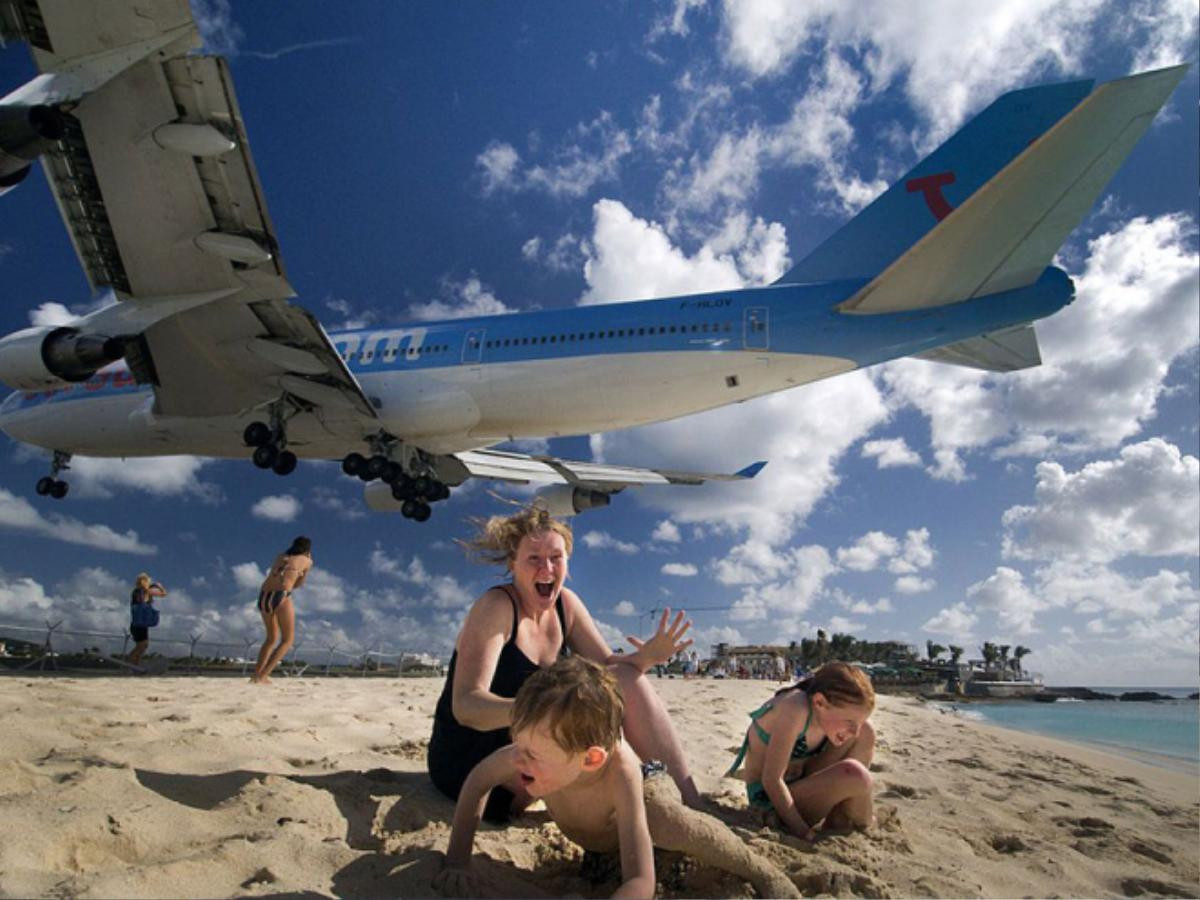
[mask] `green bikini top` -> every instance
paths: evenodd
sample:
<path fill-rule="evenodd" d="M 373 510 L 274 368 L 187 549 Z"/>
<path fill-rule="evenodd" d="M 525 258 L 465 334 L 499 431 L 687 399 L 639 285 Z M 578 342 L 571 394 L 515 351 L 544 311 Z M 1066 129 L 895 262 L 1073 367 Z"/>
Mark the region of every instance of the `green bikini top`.
<path fill-rule="evenodd" d="M 809 749 L 806 738 L 806 734 L 812 718 L 813 710 L 810 696 L 807 715 L 804 725 L 793 746 L 791 752 L 791 759 L 805 759 L 816 755 L 822 751 L 828 742 L 828 738 L 824 737 L 819 745 L 814 749 Z M 772 735 L 762 727 L 757 720 L 773 707 L 773 698 L 759 708 L 749 714 L 753 728 L 764 745 L 769 745 Z M 729 776 L 733 775 L 742 763 L 748 751 L 749 739 L 747 734 L 732 766 L 725 775 Z"/>

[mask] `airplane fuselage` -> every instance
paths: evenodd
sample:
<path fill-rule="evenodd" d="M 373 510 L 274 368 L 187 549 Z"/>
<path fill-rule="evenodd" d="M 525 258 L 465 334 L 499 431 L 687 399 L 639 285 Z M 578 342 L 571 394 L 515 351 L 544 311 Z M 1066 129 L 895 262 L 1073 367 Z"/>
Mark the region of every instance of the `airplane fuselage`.
<path fill-rule="evenodd" d="M 1074 287 L 1064 272 L 1051 267 L 1030 287 L 920 311 L 867 315 L 839 312 L 836 305 L 862 288 L 863 280 L 772 286 L 669 298 L 332 333 L 331 341 L 377 411 L 382 429 L 431 453 L 453 453 L 513 439 L 563 436 L 612 430 L 676 418 L 752 398 L 1052 315 L 1072 300 Z M 122 362 L 64 390 L 11 393 L 0 406 L 0 428 L 17 440 L 51 449 L 92 456 L 126 457 L 183 454 L 245 459 L 251 451 L 241 442 L 242 427 L 260 414 L 252 408 L 237 416 L 172 418 L 156 415 L 152 387 L 137 384 Z M 303 414 L 289 422 L 288 447 L 301 458 L 338 459 L 354 448 L 327 432 L 317 415 Z"/>

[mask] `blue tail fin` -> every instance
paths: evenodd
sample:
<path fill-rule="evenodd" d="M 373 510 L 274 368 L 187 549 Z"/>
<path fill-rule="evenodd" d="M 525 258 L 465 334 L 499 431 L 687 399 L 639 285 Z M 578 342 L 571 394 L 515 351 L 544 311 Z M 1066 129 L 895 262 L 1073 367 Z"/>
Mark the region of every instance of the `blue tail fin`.
<path fill-rule="evenodd" d="M 802 283 L 876 276 L 1076 106 L 1092 91 L 1092 80 L 1042 86 L 1006 93 L 986 108 L 890 188 L 789 271 L 776 283 Z"/>

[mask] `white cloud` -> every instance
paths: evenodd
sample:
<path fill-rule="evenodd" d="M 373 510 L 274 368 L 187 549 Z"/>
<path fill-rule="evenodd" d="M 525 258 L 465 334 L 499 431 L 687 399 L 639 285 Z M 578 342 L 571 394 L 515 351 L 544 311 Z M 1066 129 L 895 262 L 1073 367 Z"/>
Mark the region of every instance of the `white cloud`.
<path fill-rule="evenodd" d="M 477 156 L 476 163 L 482 171 L 483 187 L 484 194 L 488 195 L 499 191 L 513 188 L 520 161 L 519 153 L 509 144 L 502 142 L 493 142 Z"/>
<path fill-rule="evenodd" d="M 231 570 L 236 586 L 240 589 L 248 591 L 258 591 L 267 574 L 253 561 L 232 565 Z"/>
<path fill-rule="evenodd" d="M 614 606 L 612 611 L 614 615 L 625 617 L 630 617 L 637 614 L 637 610 L 633 603 L 626 600 L 622 600 Z"/>
<path fill-rule="evenodd" d="M 1200 550 L 1200 461 L 1157 437 L 1122 449 L 1116 460 L 1090 462 L 1077 472 L 1069 473 L 1056 461 L 1038 464 L 1034 505 L 1014 506 L 1003 513 L 1005 555 L 1019 559 L 1052 559 L 1060 557 L 1103 562 L 1129 555 L 1166 556 L 1195 556 Z"/>
<path fill-rule="evenodd" d="M 602 111 L 590 122 L 579 123 L 569 136 L 568 140 L 552 154 L 553 159 L 548 163 L 523 166 L 519 152 L 508 142 L 493 141 L 476 157 L 485 196 L 504 191 L 542 191 L 556 197 L 577 198 L 586 195 L 597 183 L 613 180 L 618 173 L 621 161 L 632 151 L 632 142 L 627 132 L 616 126 L 610 113 Z"/>
<path fill-rule="evenodd" d="M 724 584 L 747 584 L 730 614 L 731 620 L 760 619 L 797 616 L 809 609 L 824 590 L 826 580 L 839 570 L 826 549 L 816 544 L 778 550 L 763 542 L 750 540 L 731 549 L 716 567 L 717 578 Z"/>
<path fill-rule="evenodd" d="M 688 563 L 667 563 L 662 566 L 661 570 L 662 574 L 680 577 L 693 577 L 698 574 L 698 570 L 695 565 Z"/>
<path fill-rule="evenodd" d="M 593 530 L 585 533 L 582 537 L 582 541 L 589 549 L 600 550 L 614 550 L 622 554 L 631 555 L 637 553 L 639 548 L 636 544 L 618 540 L 606 532 Z"/>
<path fill-rule="evenodd" d="M 425 303 L 417 303 L 409 305 L 409 312 L 417 321 L 426 321 L 506 314 L 514 311 L 499 300 L 482 283 L 477 277 L 472 276 L 462 282 L 447 281 L 443 286 L 444 292 L 448 295 L 448 299 L 435 299 Z"/>
<path fill-rule="evenodd" d="M 888 570 L 895 574 L 912 574 L 921 569 L 929 568 L 933 564 L 935 552 L 929 544 L 930 534 L 927 528 L 920 528 L 907 531 L 903 548 L 899 555 L 891 559 L 888 564 Z"/>
<path fill-rule="evenodd" d="M 881 397 L 867 374 L 855 372 L 765 397 L 668 422 L 591 436 L 592 453 L 597 460 L 656 460 L 669 468 L 696 471 L 730 471 L 759 458 L 770 462 L 753 480 L 730 483 L 712 483 L 686 490 L 646 488 L 638 494 L 638 502 L 664 510 L 678 523 L 698 523 L 729 531 L 748 528 L 751 539 L 776 544 L 786 541 L 812 510 L 816 503 L 839 483 L 835 465 L 844 452 L 886 416 Z"/>
<path fill-rule="evenodd" d="M 1067 607 L 1082 615 L 1092 615 L 1100 612 L 1112 619 L 1154 620 L 1169 608 L 1200 601 L 1200 591 L 1192 585 L 1189 573 L 1162 569 L 1152 575 L 1138 576 L 1123 574 L 1105 564 L 1067 559 L 1057 559 L 1035 572 L 1037 593 L 1051 605 Z"/>
<path fill-rule="evenodd" d="M 1105 5 L 1097 0 L 1011 0 L 1003 4 L 972 6 L 970 16 L 952 0 L 940 0 L 905 6 L 878 0 L 848 4 L 836 3 L 801 4 L 780 0 L 724 0 L 724 52 L 726 61 L 755 77 L 779 76 L 798 60 L 820 60 L 846 52 L 863 59 L 875 94 L 897 85 L 930 126 L 930 143 L 937 143 L 961 123 L 968 113 L 1007 89 L 1048 71 L 1069 72 L 1076 70 L 1092 26 L 1104 16 Z M 1125 9 L 1110 3 L 1107 17 L 1121 22 Z"/>
<path fill-rule="evenodd" d="M 300 501 L 294 496 L 289 494 L 263 497 L 251 507 L 251 514 L 258 518 L 279 522 L 292 522 L 297 518 L 302 508 Z"/>
<path fill-rule="evenodd" d="M 677 543 L 681 542 L 681 535 L 677 526 L 670 519 L 666 519 L 659 522 L 652 533 L 651 538 L 654 541 L 666 543 Z"/>
<path fill-rule="evenodd" d="M 204 502 L 218 502 L 222 492 L 215 483 L 201 481 L 199 474 L 201 469 L 212 464 L 214 460 L 191 456 L 172 456 L 123 459 L 77 456 L 72 459 L 67 477 L 73 492 L 80 497 L 110 499 L 122 490 L 135 490 L 162 497 L 193 496 Z"/>
<path fill-rule="evenodd" d="M 585 247 L 584 275 L 588 288 L 578 302 L 582 305 L 716 291 L 739 288 L 744 284 L 734 259 L 728 255 L 717 256 L 707 245 L 690 258 L 674 246 L 661 225 L 636 218 L 620 201 L 601 199 L 593 206 L 594 228 L 592 239 Z"/>
<path fill-rule="evenodd" d="M 977 616 L 968 608 L 964 602 L 960 602 L 950 607 L 942 609 L 921 626 L 924 631 L 936 634 L 944 634 L 960 643 L 964 643 L 972 640 L 972 632 L 978 620 Z"/>
<path fill-rule="evenodd" d="M 867 441 L 863 443 L 861 454 L 864 459 L 874 458 L 879 469 L 921 465 L 921 456 L 911 449 L 904 438 L 893 438 Z"/>
<path fill-rule="evenodd" d="M 1001 566 L 990 577 L 967 588 L 967 597 L 974 601 L 977 607 L 995 612 L 998 624 L 1005 629 L 1010 629 L 1016 634 L 1027 635 L 1037 630 L 1034 626 L 1034 619 L 1037 612 L 1045 608 L 1047 604 L 1026 586 L 1021 573 L 1011 568 Z"/>
<path fill-rule="evenodd" d="M 105 525 L 84 523 L 76 519 L 55 513 L 42 514 L 26 500 L 0 487 L 0 527 L 21 531 L 64 542 L 97 548 L 103 550 L 140 555 L 151 555 L 157 553 L 157 547 L 142 542 L 136 531 L 130 530 L 120 533 Z"/>
<path fill-rule="evenodd" d="M 837 560 L 839 565 L 854 571 L 872 571 L 879 565 L 882 559 L 893 556 L 899 551 L 899 543 L 894 537 L 878 531 L 871 531 L 864 535 L 852 546 L 837 549 Z"/>
<path fill-rule="evenodd" d="M 369 557 L 369 566 L 372 572 L 389 576 L 421 588 L 427 603 L 430 599 L 434 607 L 440 609 L 456 609 L 468 606 L 476 599 L 473 593 L 452 576 L 434 574 L 429 572 L 420 558 L 414 555 L 407 565 L 389 555 L 377 544 Z"/>
<path fill-rule="evenodd" d="M 1137 434 L 1154 415 L 1172 363 L 1200 344 L 1200 312 L 1194 299 L 1200 292 L 1200 260 L 1192 246 L 1195 224 L 1184 215 L 1165 215 L 1156 219 L 1136 218 L 1089 242 L 1084 273 L 1077 278 L 1077 298 L 1069 307 L 1038 325 L 1044 365 L 1012 374 L 996 375 L 915 360 L 891 362 L 880 370 L 881 381 L 888 389 L 888 403 L 895 408 L 911 405 L 928 417 L 935 459 L 934 476 L 958 480 L 967 476 L 962 453 L 995 445 L 997 455 L 1091 451 L 1112 447 Z"/>
<path fill-rule="evenodd" d="M 936 581 L 933 579 L 928 579 L 913 575 L 903 575 L 896 579 L 894 586 L 894 590 L 898 593 L 909 595 L 927 592 L 936 587 Z"/>

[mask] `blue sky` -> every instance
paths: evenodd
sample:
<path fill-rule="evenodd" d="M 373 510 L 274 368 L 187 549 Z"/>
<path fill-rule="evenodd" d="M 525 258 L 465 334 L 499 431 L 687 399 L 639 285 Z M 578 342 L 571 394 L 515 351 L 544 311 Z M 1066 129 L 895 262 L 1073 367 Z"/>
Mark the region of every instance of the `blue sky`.
<path fill-rule="evenodd" d="M 326 3 L 194 5 L 210 50 L 229 55 L 242 112 L 292 285 L 328 328 L 661 296 L 772 282 L 983 106 L 1009 88 L 1086 76 L 1104 80 L 1198 56 L 1195 2 L 813 3 L 767 2 L 346 4 L 331 18 Z M 700 643 L 796 641 L 822 628 L 870 638 L 963 645 L 972 657 L 985 639 L 1033 648 L 1026 665 L 1058 684 L 1196 685 L 1200 629 L 1200 508 L 1197 70 L 1194 66 L 1097 207 L 1065 245 L 1059 261 L 1077 281 L 1076 303 L 1039 327 L 1044 366 L 1006 377 L 905 360 L 695 417 L 629 431 L 525 445 L 571 458 L 726 472 L 761 458 L 771 463 L 751 485 L 626 491 L 607 509 L 577 517 L 571 580 L 613 642 L 647 628 L 649 610 L 669 604 L 692 608 Z M 0 624 L 65 619 L 73 629 L 123 630 L 131 578 L 145 568 L 170 588 L 158 634 L 239 641 L 261 631 L 252 603 L 263 566 L 299 532 L 312 536 L 318 571 L 296 598 L 305 648 L 378 645 L 447 655 L 466 607 L 501 573 L 466 561 L 453 542 L 469 533 L 466 518 L 502 510 L 481 483 L 460 491 L 424 525 L 365 511 L 359 486 L 331 464 L 305 463 L 286 481 L 243 462 L 191 458 L 75 461 L 70 498 L 56 505 L 32 495 L 46 456 L 6 440 L 0 454 Z M 0 327 L 5 332 L 79 312 L 94 303 L 40 172 L 0 201 Z M 33 75 L 26 47 L 0 50 L 0 78 L 8 91 Z"/>

